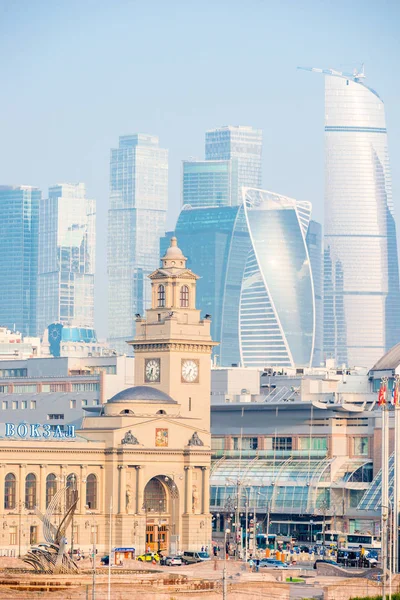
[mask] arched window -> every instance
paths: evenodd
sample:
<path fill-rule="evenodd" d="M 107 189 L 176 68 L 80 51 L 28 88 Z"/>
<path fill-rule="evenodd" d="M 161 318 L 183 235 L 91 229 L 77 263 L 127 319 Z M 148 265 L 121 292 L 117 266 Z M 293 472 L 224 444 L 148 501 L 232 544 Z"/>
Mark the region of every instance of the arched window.
<path fill-rule="evenodd" d="M 77 488 L 77 476 L 73 473 L 68 475 L 66 482 L 67 487 L 66 492 L 66 506 L 67 510 L 72 506 L 75 500 L 75 495 Z"/>
<path fill-rule="evenodd" d="M 25 507 L 29 510 L 33 510 L 36 505 L 36 493 L 37 483 L 36 474 L 30 473 L 26 476 L 25 483 Z"/>
<path fill-rule="evenodd" d="M 165 415 L 167 414 L 165 410 L 160 410 L 155 414 L 161 415 Z"/>
<path fill-rule="evenodd" d="M 86 505 L 91 509 L 97 509 L 97 477 L 93 474 L 89 474 L 87 478 L 86 487 Z"/>
<path fill-rule="evenodd" d="M 48 507 L 52 499 L 56 493 L 57 491 L 57 484 L 56 475 L 54 474 L 49 474 L 46 479 L 46 508 Z"/>
<path fill-rule="evenodd" d="M 8 473 L 5 478 L 4 501 L 4 508 L 7 510 L 11 510 L 15 509 L 16 505 L 16 478 L 14 474 Z"/>
<path fill-rule="evenodd" d="M 157 295 L 157 299 L 158 303 L 157 306 L 160 307 L 165 307 L 165 287 L 164 285 L 160 285 L 158 286 Z"/>
<path fill-rule="evenodd" d="M 126 415 L 133 415 L 134 413 L 133 411 L 128 409 L 125 409 L 120 412 L 121 415 L 125 414 Z"/>
<path fill-rule="evenodd" d="M 185 285 L 180 288 L 180 307 L 185 308 L 189 307 L 189 290 L 188 286 Z"/>

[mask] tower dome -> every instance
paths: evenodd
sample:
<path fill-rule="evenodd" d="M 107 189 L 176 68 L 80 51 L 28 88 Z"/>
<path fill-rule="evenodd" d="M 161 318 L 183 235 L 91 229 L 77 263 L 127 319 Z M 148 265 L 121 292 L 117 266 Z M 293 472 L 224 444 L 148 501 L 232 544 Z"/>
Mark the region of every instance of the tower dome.
<path fill-rule="evenodd" d="M 163 267 L 167 267 L 168 268 L 172 267 L 183 268 L 186 266 L 186 262 L 187 258 L 183 254 L 181 250 L 178 246 L 176 237 L 172 237 L 170 245 L 165 254 L 162 258 Z"/>

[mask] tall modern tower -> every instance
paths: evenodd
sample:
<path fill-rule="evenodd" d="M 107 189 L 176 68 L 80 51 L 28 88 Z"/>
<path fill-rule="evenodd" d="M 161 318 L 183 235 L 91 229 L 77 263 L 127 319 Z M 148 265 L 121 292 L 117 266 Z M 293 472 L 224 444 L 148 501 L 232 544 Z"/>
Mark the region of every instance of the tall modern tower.
<path fill-rule="evenodd" d="M 35 187 L 27 186 L 0 186 L 0 325 L 20 331 L 24 336 L 36 335 L 37 278 L 38 258 L 38 234 L 39 204 L 41 197 L 41 191 Z"/>
<path fill-rule="evenodd" d="M 71 326 L 94 328 L 94 284 L 95 262 L 95 221 L 96 217 L 95 200 L 87 199 L 84 183 L 72 184 L 63 183 L 50 187 L 48 198 L 41 201 L 40 206 L 39 231 L 38 304 L 37 317 L 37 331 L 42 336 L 46 327 L 56 322 Z"/>
<path fill-rule="evenodd" d="M 129 351 L 126 340 L 133 338 L 135 314 L 144 314 L 145 310 L 151 306 L 151 289 L 148 275 L 159 267 L 159 238 L 164 235 L 168 200 L 168 151 L 159 147 L 158 137 L 145 134 L 136 134 L 119 137 L 119 148 L 111 150 L 110 171 L 110 206 L 108 216 L 108 278 L 109 284 L 108 309 L 109 342 L 111 347 L 124 353 Z"/>
<path fill-rule="evenodd" d="M 183 205 L 188 204 L 194 207 L 215 206 L 235 206 L 242 203 L 242 187 L 261 187 L 262 174 L 261 169 L 262 141 L 262 131 L 248 126 L 226 126 L 206 132 L 205 151 L 205 160 L 188 160 L 183 162 L 183 187 L 182 191 Z"/>
<path fill-rule="evenodd" d="M 188 258 L 188 265 L 200 275 L 197 286 L 197 293 L 204 311 L 212 315 L 212 334 L 221 344 L 216 350 L 219 365 L 238 364 L 251 367 L 277 367 L 312 366 L 316 333 L 316 304 L 321 310 L 321 300 L 314 291 L 312 267 L 313 261 L 321 269 L 321 226 L 310 220 L 311 206 L 309 202 L 299 202 L 271 192 L 250 188 L 244 191 L 244 200 L 241 206 L 192 208 L 186 205 L 181 212 L 175 229 L 181 249 Z M 161 248 L 167 248 L 164 239 Z"/>
<path fill-rule="evenodd" d="M 325 74 L 325 142 L 326 146 L 325 177 L 324 300 L 324 350 L 327 357 L 333 357 L 340 363 L 372 367 L 379 357 L 400 340 L 400 298 L 397 248 L 384 105 L 378 94 L 364 83 L 365 73 L 346 74 L 330 70 L 311 69 Z"/>

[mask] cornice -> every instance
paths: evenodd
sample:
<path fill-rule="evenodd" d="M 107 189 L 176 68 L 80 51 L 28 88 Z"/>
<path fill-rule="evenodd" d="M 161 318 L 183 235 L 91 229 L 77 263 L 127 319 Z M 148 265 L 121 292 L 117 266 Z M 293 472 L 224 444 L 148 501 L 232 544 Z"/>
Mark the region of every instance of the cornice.
<path fill-rule="evenodd" d="M 213 347 L 218 345 L 218 342 L 208 341 L 194 342 L 172 341 L 164 341 L 160 340 L 150 341 L 145 339 L 142 341 L 138 339 L 127 342 L 138 352 L 158 351 L 169 352 L 193 352 L 210 354 Z"/>

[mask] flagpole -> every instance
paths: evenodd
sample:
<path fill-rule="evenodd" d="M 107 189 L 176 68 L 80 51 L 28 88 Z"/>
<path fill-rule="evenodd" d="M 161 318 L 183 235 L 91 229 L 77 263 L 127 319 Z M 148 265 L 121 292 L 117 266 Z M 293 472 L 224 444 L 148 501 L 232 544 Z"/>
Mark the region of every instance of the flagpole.
<path fill-rule="evenodd" d="M 399 536 L 399 512 L 400 490 L 400 416 L 399 393 L 399 384 L 400 376 L 395 374 L 393 393 L 393 400 L 395 415 L 395 422 L 394 435 L 395 439 L 394 456 L 394 482 L 393 487 L 394 491 L 393 508 L 393 532 L 392 536 L 393 542 L 393 572 L 395 573 L 400 572 L 400 566 L 399 561 L 400 557 Z"/>
<path fill-rule="evenodd" d="M 382 475 L 381 498 L 381 546 L 382 580 L 382 597 L 386 599 L 387 575 L 388 545 L 388 531 L 387 527 L 389 507 L 388 487 L 388 460 L 389 456 L 388 445 L 388 418 L 387 395 L 387 378 L 382 378 L 381 387 L 379 391 L 379 398 L 378 402 L 382 410 L 382 441 L 381 454 L 382 460 L 381 471 Z"/>

